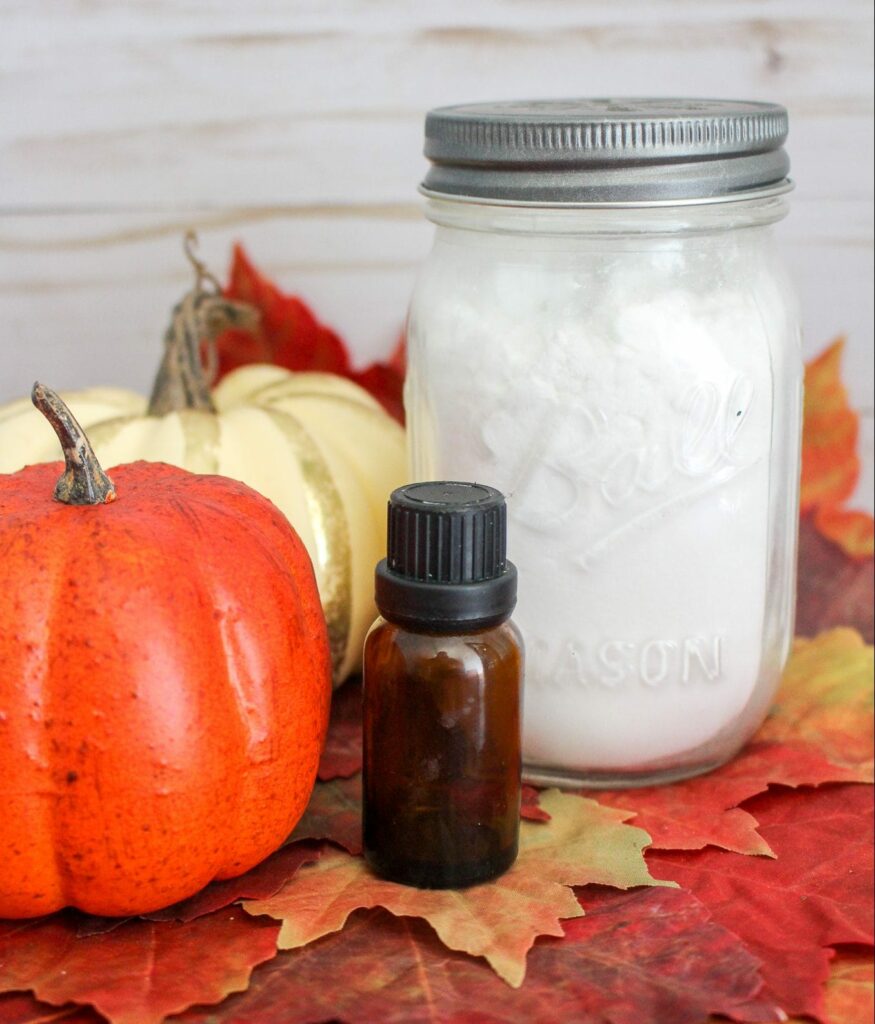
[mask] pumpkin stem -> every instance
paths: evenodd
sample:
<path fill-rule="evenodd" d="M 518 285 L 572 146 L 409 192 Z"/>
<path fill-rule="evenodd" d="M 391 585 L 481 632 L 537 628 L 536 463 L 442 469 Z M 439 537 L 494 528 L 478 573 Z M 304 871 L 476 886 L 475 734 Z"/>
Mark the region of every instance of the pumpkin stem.
<path fill-rule="evenodd" d="M 224 330 L 233 327 L 251 331 L 258 322 L 258 312 L 251 305 L 225 300 L 220 284 L 194 252 L 198 239 L 193 231 L 188 231 L 183 242 L 184 251 L 195 272 L 195 285 L 174 308 L 171 322 L 165 334 L 165 353 L 154 384 L 147 413 L 156 416 L 186 409 L 216 412 L 209 389 L 219 367 L 215 341 Z"/>
<path fill-rule="evenodd" d="M 33 386 L 31 396 L 33 403 L 48 420 L 58 437 L 62 447 L 66 465 L 65 470 L 55 488 L 54 497 L 57 501 L 70 505 L 98 505 L 114 501 L 117 496 L 113 483 L 101 467 L 86 435 L 68 407 L 56 392 L 36 381 Z"/>

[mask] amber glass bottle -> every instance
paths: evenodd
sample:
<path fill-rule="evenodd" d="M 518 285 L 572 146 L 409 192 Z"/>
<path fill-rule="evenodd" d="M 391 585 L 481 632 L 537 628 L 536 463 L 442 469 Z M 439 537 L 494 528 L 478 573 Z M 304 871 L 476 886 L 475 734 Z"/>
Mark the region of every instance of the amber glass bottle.
<path fill-rule="evenodd" d="M 427 888 L 463 887 L 497 876 L 514 862 L 518 845 L 521 771 L 520 726 L 523 645 L 510 617 L 516 600 L 516 569 L 506 559 L 506 507 L 501 492 L 481 485 L 443 482 L 408 485 L 390 497 L 388 557 L 377 566 L 376 602 L 382 615 L 369 632 L 364 653 L 364 782 L 363 835 L 366 860 L 379 875 L 395 881 Z"/>

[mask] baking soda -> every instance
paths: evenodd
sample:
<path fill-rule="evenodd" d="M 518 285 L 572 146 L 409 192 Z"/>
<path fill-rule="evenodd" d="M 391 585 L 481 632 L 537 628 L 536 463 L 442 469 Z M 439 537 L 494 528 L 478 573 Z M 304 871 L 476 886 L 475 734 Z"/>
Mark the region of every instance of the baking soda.
<path fill-rule="evenodd" d="M 505 237 L 444 229 L 414 297 L 410 325 L 413 368 L 407 394 L 416 478 L 478 480 L 508 494 L 510 546 L 521 575 L 517 613 L 527 646 L 524 741 L 526 763 L 583 772 L 646 769 L 676 763 L 721 740 L 750 714 L 766 648 L 769 559 L 769 465 L 773 415 L 771 350 L 787 324 L 779 292 L 756 286 L 750 247 L 742 243 L 619 245 L 612 252 L 546 239 L 516 245 Z"/>

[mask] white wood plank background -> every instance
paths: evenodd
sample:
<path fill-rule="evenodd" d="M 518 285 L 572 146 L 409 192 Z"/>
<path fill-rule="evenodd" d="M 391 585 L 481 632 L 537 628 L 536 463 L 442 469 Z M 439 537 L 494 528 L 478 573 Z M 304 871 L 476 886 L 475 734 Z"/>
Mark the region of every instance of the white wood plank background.
<path fill-rule="evenodd" d="M 387 352 L 397 337 L 413 278 L 430 240 L 414 191 L 423 171 L 421 117 L 430 106 L 473 99 L 600 94 L 689 94 L 777 99 L 791 109 L 790 152 L 797 186 L 791 218 L 779 229 L 801 295 L 809 356 L 840 332 L 848 334 L 847 374 L 854 403 L 864 414 L 867 472 L 859 498 L 871 507 L 873 368 L 872 6 L 869 0 L 448 0 L 426 4 L 396 0 L 132 0 L 0 0 L 0 342 L 3 348 L 0 400 L 24 392 L 36 375 L 64 388 L 98 381 L 147 388 L 167 312 L 188 281 L 178 244 L 184 227 L 199 226 L 205 256 L 223 273 L 233 239 L 243 240 L 258 263 L 304 297 L 347 338 L 359 361 Z"/>

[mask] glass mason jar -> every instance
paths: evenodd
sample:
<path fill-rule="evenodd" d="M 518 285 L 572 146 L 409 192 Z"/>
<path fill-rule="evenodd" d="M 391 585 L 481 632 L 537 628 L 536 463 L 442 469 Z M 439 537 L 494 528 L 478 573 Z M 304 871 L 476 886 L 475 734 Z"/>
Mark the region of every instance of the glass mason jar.
<path fill-rule="evenodd" d="M 508 495 L 509 535 L 519 572 L 518 622 L 527 646 L 523 753 L 528 780 L 563 785 L 645 785 L 696 775 L 727 761 L 749 739 L 767 712 L 788 654 L 793 632 L 802 385 L 797 308 L 776 248 L 771 226 L 785 214 L 787 112 L 775 105 L 702 101 L 627 100 L 473 105 L 432 111 L 426 123 L 426 154 L 434 163 L 423 185 L 429 218 L 437 225 L 433 249 L 417 281 L 408 321 L 409 371 L 405 393 L 414 479 L 476 479 Z"/>

